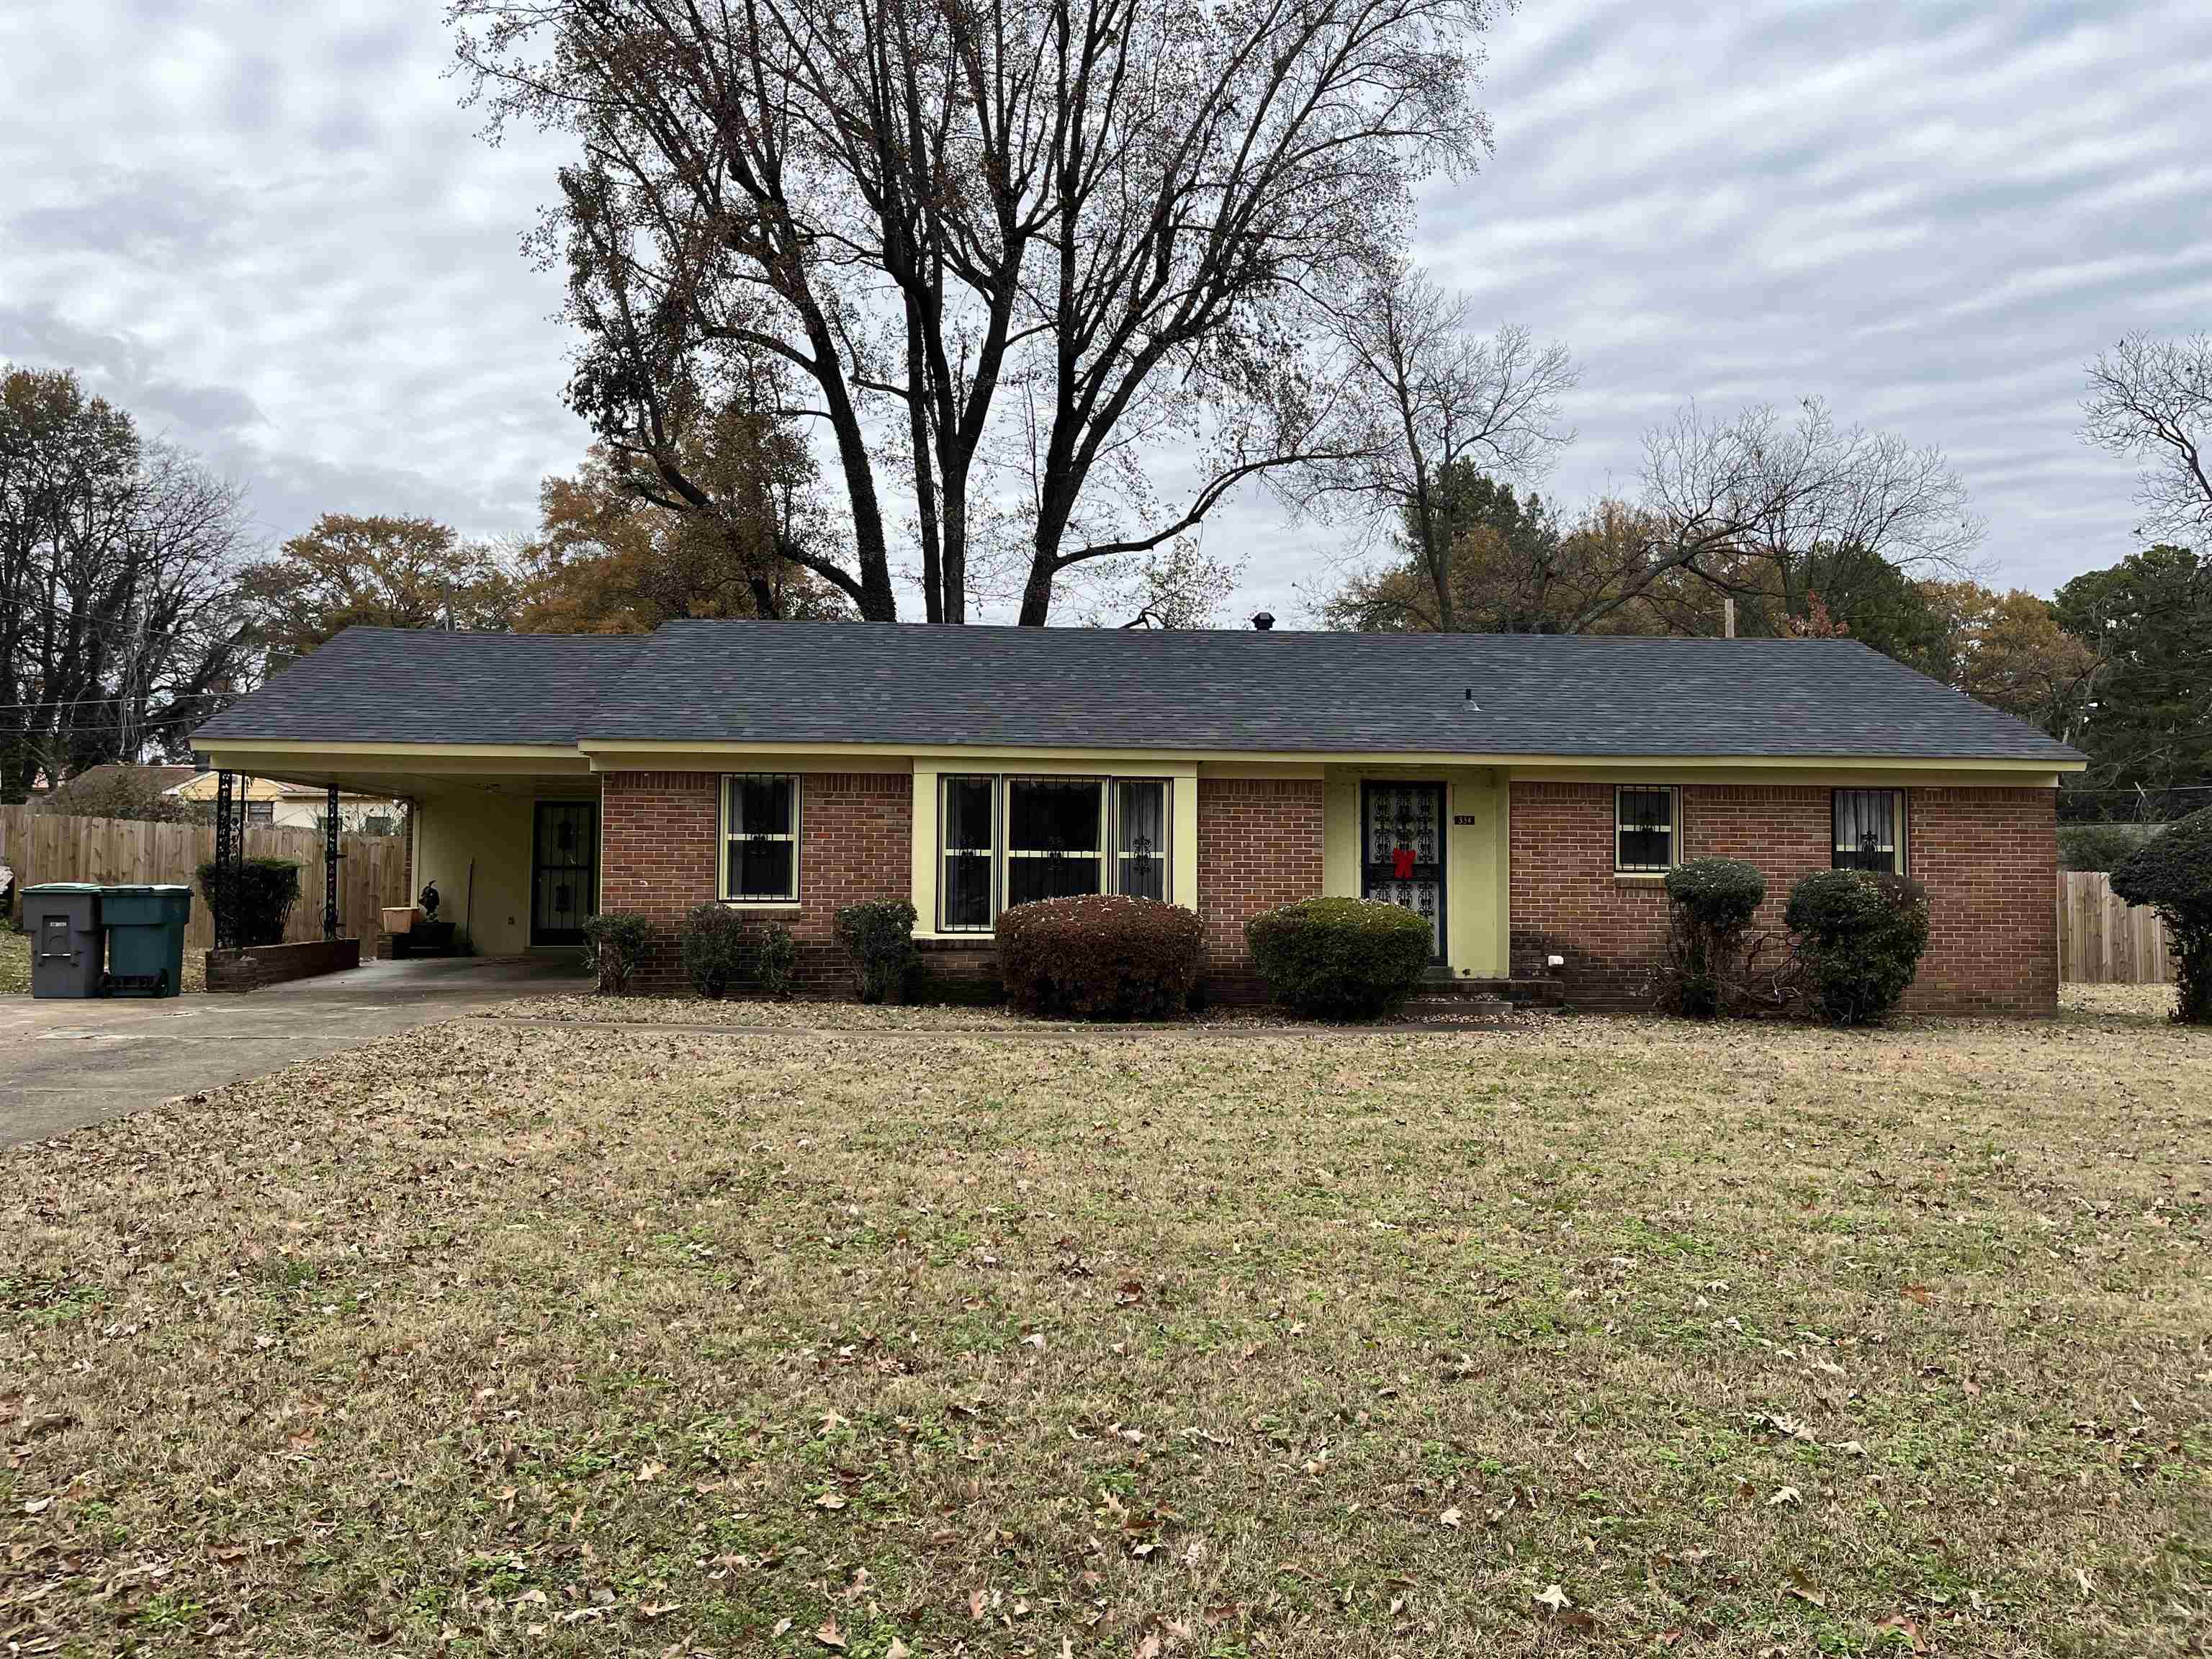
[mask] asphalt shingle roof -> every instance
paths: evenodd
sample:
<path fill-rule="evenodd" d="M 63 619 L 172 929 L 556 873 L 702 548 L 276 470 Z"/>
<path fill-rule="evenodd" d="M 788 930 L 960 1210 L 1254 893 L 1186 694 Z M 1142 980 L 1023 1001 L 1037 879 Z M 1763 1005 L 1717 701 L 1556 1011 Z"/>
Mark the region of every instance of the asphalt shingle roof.
<path fill-rule="evenodd" d="M 202 736 L 531 743 L 603 740 L 1146 748 L 1255 751 L 1721 757 L 1856 756 L 2064 763 L 2079 755 L 2038 730 L 1914 672 L 1856 641 L 1230 631 L 1148 631 L 701 621 L 672 623 L 648 638 L 465 635 L 353 629 L 202 730 Z"/>
<path fill-rule="evenodd" d="M 356 626 L 344 631 L 199 728 L 194 738 L 571 745 L 602 689 L 617 678 L 646 641 L 636 635 L 480 634 Z"/>

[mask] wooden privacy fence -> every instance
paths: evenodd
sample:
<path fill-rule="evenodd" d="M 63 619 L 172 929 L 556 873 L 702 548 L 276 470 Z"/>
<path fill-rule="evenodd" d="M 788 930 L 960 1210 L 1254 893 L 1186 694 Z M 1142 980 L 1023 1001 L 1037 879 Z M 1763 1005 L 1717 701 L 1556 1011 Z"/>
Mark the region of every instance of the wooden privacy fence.
<path fill-rule="evenodd" d="M 0 864 L 14 868 L 18 890 L 6 921 L 20 919 L 20 888 L 41 882 L 78 881 L 106 884 L 181 884 L 193 887 L 194 899 L 185 944 L 190 951 L 213 948 L 213 916 L 198 890 L 198 868 L 215 856 L 213 824 L 184 824 L 48 815 L 21 806 L 0 806 Z M 380 909 L 406 902 L 404 843 L 399 836 L 342 836 L 338 885 L 341 938 L 374 939 Z M 245 834 L 245 856 L 286 858 L 301 865 L 301 896 L 287 921 L 286 942 L 307 942 L 322 938 L 325 838 L 319 830 L 307 827 L 250 827 Z"/>
<path fill-rule="evenodd" d="M 2172 979 L 2169 945 L 2164 925 L 2154 908 L 2128 905 L 2112 892 L 2108 873 L 2062 871 L 2057 878 L 2057 927 L 2062 981 L 2095 983 L 2163 984 Z"/>

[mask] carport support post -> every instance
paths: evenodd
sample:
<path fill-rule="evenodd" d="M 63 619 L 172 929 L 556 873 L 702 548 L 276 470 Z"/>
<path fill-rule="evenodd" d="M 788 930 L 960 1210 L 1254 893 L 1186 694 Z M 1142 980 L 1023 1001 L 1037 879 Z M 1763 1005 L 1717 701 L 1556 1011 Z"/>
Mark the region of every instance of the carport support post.
<path fill-rule="evenodd" d="M 242 840 L 236 817 L 237 775 L 227 769 L 219 772 L 216 805 L 215 864 L 216 878 L 210 900 L 215 915 L 215 945 L 217 950 L 231 949 L 234 943 L 232 894 L 226 891 L 235 860 L 235 843 Z M 223 895 L 220 902 L 216 902 L 216 894 Z"/>
<path fill-rule="evenodd" d="M 325 887 L 322 934 L 327 942 L 338 938 L 338 861 L 341 856 L 340 843 L 339 791 L 335 782 L 328 787 L 325 823 Z"/>

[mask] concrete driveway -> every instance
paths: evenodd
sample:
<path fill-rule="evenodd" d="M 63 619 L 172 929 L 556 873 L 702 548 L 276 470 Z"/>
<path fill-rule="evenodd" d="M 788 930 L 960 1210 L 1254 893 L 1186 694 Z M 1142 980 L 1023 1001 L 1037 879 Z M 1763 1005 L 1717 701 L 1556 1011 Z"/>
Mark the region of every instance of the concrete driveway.
<path fill-rule="evenodd" d="M 172 1000 L 38 1000 L 24 995 L 0 998 L 0 1147 L 43 1139 L 173 1098 L 222 1086 L 307 1059 L 404 1031 L 498 1001 L 585 986 L 574 957 L 493 959 L 435 959 L 370 963 L 351 972 L 274 987 L 247 994 L 190 994 Z"/>

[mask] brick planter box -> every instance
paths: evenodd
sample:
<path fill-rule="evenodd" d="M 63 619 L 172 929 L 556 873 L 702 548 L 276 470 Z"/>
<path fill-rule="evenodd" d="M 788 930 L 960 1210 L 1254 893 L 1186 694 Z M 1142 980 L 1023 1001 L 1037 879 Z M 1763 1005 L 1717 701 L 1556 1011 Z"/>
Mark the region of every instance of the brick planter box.
<path fill-rule="evenodd" d="M 341 939 L 211 951 L 206 954 L 206 981 L 209 992 L 246 993 L 267 986 L 358 968 L 361 958 L 361 940 Z"/>

